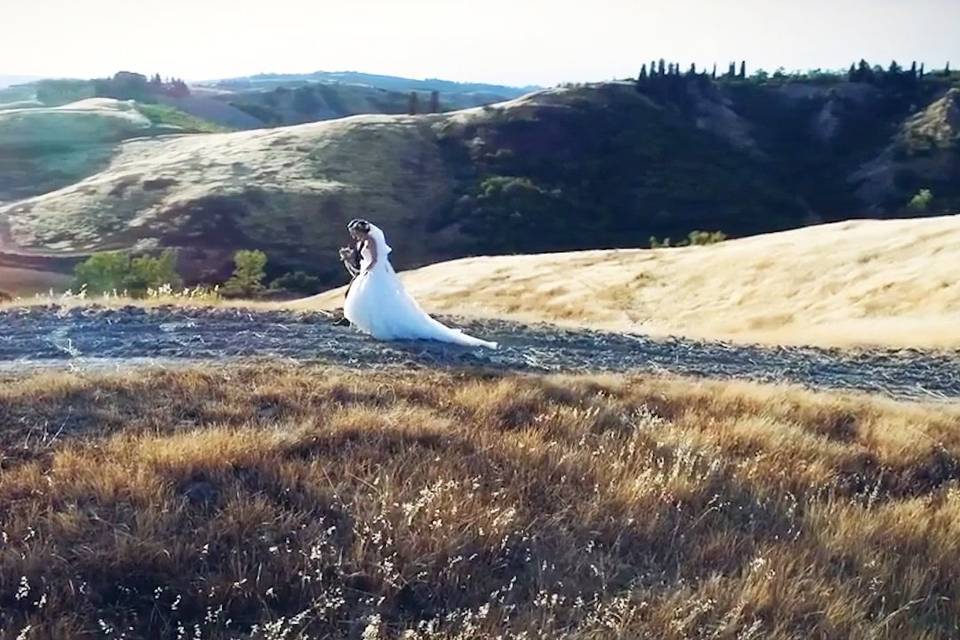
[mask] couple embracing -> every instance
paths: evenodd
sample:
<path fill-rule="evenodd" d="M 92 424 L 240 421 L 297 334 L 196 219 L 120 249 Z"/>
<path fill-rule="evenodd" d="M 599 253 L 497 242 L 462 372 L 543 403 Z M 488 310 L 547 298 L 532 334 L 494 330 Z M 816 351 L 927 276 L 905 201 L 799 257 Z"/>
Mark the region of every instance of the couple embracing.
<path fill-rule="evenodd" d="M 348 225 L 349 232 L 356 244 L 354 248 L 341 249 L 340 257 L 353 277 L 348 289 L 344 306 L 344 318 L 361 330 L 380 340 L 432 340 L 472 347 L 496 348 L 498 344 L 472 337 L 459 330 L 447 327 L 424 312 L 404 287 L 389 261 L 390 248 L 381 229 L 366 220 L 354 219 Z"/>

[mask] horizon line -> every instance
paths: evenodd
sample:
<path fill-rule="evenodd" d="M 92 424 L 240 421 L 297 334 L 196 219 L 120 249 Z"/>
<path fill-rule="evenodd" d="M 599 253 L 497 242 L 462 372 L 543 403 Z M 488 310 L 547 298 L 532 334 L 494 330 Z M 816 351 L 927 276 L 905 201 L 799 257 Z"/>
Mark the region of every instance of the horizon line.
<path fill-rule="evenodd" d="M 459 84 L 471 84 L 497 86 L 515 89 L 539 89 L 571 82 L 604 82 L 612 80 L 625 79 L 615 77 L 576 81 L 562 81 L 551 84 L 506 84 L 501 82 L 451 79 L 440 76 L 430 76 L 418 77 L 352 69 L 328 70 L 319 69 L 311 71 L 299 72 L 265 71 L 211 78 L 193 78 L 184 81 L 190 84 L 202 85 L 208 83 L 220 82 L 265 76 L 307 76 L 321 74 L 347 74 L 351 73 L 422 82 L 437 81 Z M 25 83 L 47 80 L 91 80 L 114 77 L 117 73 L 136 73 L 149 77 L 155 74 L 120 68 L 111 75 L 95 75 L 91 76 L 20 73 L 3 73 L 0 77 L 25 79 Z M 752 75 L 761 70 L 771 75 L 781 70 L 786 75 L 802 75 L 818 71 L 826 73 L 845 73 L 849 69 L 846 65 L 835 67 L 813 67 L 788 69 L 781 64 L 770 71 L 767 67 L 761 66 L 752 69 Z M 682 65 L 686 64 L 661 57 L 640 62 L 640 67 L 647 66 L 650 62 Z M 849 63 L 854 66 L 864 61 L 872 68 L 888 69 L 890 65 L 882 65 L 863 58 Z M 698 69 L 704 70 L 716 65 L 719 74 L 721 62 L 713 62 L 706 65 L 694 63 Z M 929 67 L 930 71 L 945 71 L 951 63 L 948 58 L 942 67 Z M 748 63 L 745 59 L 726 61 L 726 65 Z M 927 66 L 927 60 L 911 60 L 910 64 Z M 892 58 L 891 63 L 902 64 L 897 60 Z M 691 67 L 685 65 L 683 73 Z M 166 76 L 172 78 L 178 76 Z"/>

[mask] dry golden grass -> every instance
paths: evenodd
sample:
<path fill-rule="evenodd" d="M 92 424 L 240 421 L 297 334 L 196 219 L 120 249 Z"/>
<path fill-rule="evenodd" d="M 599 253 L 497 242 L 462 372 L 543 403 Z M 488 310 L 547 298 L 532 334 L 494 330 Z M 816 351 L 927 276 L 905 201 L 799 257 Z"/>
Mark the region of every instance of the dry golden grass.
<path fill-rule="evenodd" d="M 434 265 L 404 274 L 408 289 L 429 311 L 488 317 L 501 317 L 652 334 L 780 344 L 960 348 L 960 282 L 955 275 L 960 259 L 960 215 L 936 218 L 890 221 L 853 221 L 743 239 L 705 247 L 652 250 L 619 250 L 467 259 Z M 297 302 L 297 308 L 330 308 L 342 305 L 342 290 Z"/>
<path fill-rule="evenodd" d="M 284 308 L 287 304 L 277 301 L 224 298 L 200 288 L 169 292 L 160 292 L 137 298 L 121 295 L 78 295 L 68 291 L 64 293 L 40 293 L 30 296 L 16 296 L 0 291 L 0 310 L 15 308 L 38 307 L 53 305 L 66 309 L 92 306 L 116 309 L 131 306 L 149 309 L 166 307 L 244 309 L 256 311 L 270 311 Z"/>
<path fill-rule="evenodd" d="M 535 638 L 938 638 L 951 636 L 960 624 L 960 491 L 960 410 L 783 388 L 659 378 L 498 376 L 481 374 L 367 373 L 261 365 L 256 367 L 144 372 L 124 375 L 58 374 L 0 381 L 0 638 L 63 638 L 110 635 L 132 638 Z"/>

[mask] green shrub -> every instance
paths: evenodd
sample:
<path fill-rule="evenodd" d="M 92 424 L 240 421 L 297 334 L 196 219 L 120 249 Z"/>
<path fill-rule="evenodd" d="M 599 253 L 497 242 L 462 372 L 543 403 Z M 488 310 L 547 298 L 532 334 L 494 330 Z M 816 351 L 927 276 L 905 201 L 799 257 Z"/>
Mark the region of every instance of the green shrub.
<path fill-rule="evenodd" d="M 727 239 L 727 235 L 720 231 L 715 231 L 711 232 L 696 230 L 689 233 L 687 239 L 672 245 L 672 238 L 666 237 L 661 241 L 655 236 L 650 236 L 649 243 L 651 249 L 677 247 L 710 245 L 722 242 Z"/>
<path fill-rule="evenodd" d="M 183 283 L 176 269 L 176 258 L 173 250 L 167 250 L 157 257 L 142 256 L 131 259 L 130 270 L 125 282 L 125 288 L 138 294 L 146 293 L 148 289 L 157 289 L 165 285 L 177 290 Z"/>
<path fill-rule="evenodd" d="M 650 236 L 649 241 L 649 247 L 652 249 L 664 248 L 670 246 L 670 238 L 665 238 L 662 242 L 655 236 Z"/>
<path fill-rule="evenodd" d="M 908 203 L 907 207 L 911 211 L 919 213 L 927 212 L 929 209 L 934 197 L 932 193 L 929 189 L 921 189 L 918 193 L 914 195 Z"/>
<path fill-rule="evenodd" d="M 719 231 L 710 232 L 706 231 L 695 230 L 688 234 L 688 244 L 693 246 L 704 245 L 709 245 L 723 242 L 727 237 L 723 232 Z"/>
<path fill-rule="evenodd" d="M 235 253 L 234 257 L 235 269 L 233 275 L 224 285 L 222 293 L 229 296 L 252 296 L 262 292 L 264 288 L 263 281 L 266 275 L 267 256 L 264 252 L 257 250 L 240 250 Z"/>
<path fill-rule="evenodd" d="M 545 189 L 527 177 L 504 176 L 489 176 L 483 180 L 474 196 L 461 199 L 457 204 L 457 212 L 467 233 L 483 238 L 492 245 L 504 250 L 545 250 L 554 246 L 555 239 L 573 232 L 570 218 L 563 215 L 562 194 L 559 190 Z"/>
<path fill-rule="evenodd" d="M 655 236 L 650 236 L 649 241 L 651 249 L 666 248 L 670 248 L 672 245 L 672 241 L 670 237 L 666 237 L 661 241 Z"/>
<path fill-rule="evenodd" d="M 182 281 L 176 270 L 176 258 L 172 250 L 166 250 L 159 257 L 142 256 L 134 258 L 124 252 L 106 252 L 96 253 L 75 268 L 75 288 L 94 294 L 103 294 L 116 292 L 138 297 L 145 295 L 149 289 L 156 289 L 166 285 L 175 288 L 182 286 Z"/>
<path fill-rule="evenodd" d="M 104 293 L 112 291 L 122 291 L 124 282 L 130 270 L 130 257 L 124 252 L 102 252 L 93 255 L 74 269 L 75 289 L 85 289 L 92 293 Z"/>

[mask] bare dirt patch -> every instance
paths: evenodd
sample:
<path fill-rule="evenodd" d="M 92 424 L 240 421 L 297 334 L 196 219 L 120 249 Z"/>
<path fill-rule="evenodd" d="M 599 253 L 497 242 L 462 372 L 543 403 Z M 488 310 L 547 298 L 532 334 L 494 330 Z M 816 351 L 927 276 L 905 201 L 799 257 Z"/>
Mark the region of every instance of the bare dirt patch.
<path fill-rule="evenodd" d="M 507 321 L 447 319 L 472 333 L 500 343 L 500 350 L 475 350 L 428 342 L 378 342 L 349 328 L 335 327 L 327 314 L 236 309 L 161 307 L 157 308 L 35 307 L 0 311 L 0 368 L 11 371 L 45 368 L 131 368 L 147 363 L 221 362 L 257 358 L 283 359 L 296 362 L 336 364 L 354 368 L 480 368 L 502 371 L 557 372 L 657 372 L 726 379 L 795 383 L 815 388 L 859 390 L 903 398 L 960 399 L 960 352 L 932 353 L 912 349 L 852 352 L 824 349 L 788 347 L 769 348 L 682 339 L 660 340 L 638 335 L 567 329 L 549 325 L 525 325 Z"/>

